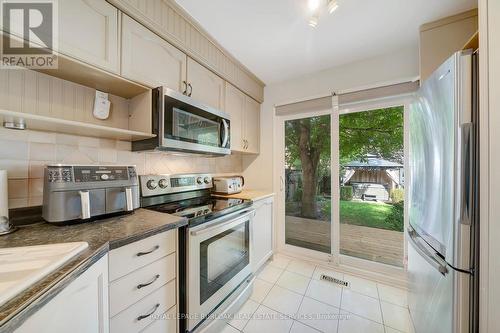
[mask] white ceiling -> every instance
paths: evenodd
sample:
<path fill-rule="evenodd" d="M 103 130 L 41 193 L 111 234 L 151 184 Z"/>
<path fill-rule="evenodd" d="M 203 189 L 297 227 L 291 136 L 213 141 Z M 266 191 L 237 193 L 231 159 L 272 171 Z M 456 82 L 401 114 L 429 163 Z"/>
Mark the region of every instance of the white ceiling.
<path fill-rule="evenodd" d="M 308 24 L 309 13 L 306 0 L 176 0 L 200 25 L 241 62 L 267 84 L 284 80 L 320 70 L 389 53 L 394 50 L 410 47 L 418 48 L 418 29 L 421 24 L 476 7 L 478 0 L 339 0 L 340 7 L 330 16 L 325 9 L 321 16 L 317 28 L 311 28 Z"/>

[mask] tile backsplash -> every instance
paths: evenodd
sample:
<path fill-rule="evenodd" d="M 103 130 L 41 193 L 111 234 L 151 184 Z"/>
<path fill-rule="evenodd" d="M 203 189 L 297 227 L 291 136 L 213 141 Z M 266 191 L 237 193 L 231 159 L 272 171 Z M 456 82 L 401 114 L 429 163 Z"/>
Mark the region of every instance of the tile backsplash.
<path fill-rule="evenodd" d="M 43 171 L 44 165 L 54 163 L 83 164 L 115 164 L 136 165 L 139 174 L 171 173 L 206 173 L 219 174 L 242 173 L 242 156 L 235 154 L 223 157 L 184 156 L 158 152 L 131 152 L 131 143 L 122 141 L 27 130 L 19 131 L 0 128 L 0 168 L 8 171 L 9 208 L 36 206 L 42 204 L 43 184 Z"/>

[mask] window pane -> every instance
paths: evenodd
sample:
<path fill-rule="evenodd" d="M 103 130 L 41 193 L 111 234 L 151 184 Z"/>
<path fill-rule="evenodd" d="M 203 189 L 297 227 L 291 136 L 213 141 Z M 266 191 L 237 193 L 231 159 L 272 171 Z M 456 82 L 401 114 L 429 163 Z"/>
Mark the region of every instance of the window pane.
<path fill-rule="evenodd" d="M 287 244 L 328 253 L 331 251 L 331 134 L 330 115 L 285 121 L 285 190 L 286 194 L 285 219 L 285 240 Z"/>
<path fill-rule="evenodd" d="M 340 115 L 339 135 L 340 139 L 340 253 L 396 266 L 403 267 L 404 245 L 404 131 L 404 107 L 394 107 L 384 109 L 344 114 Z"/>

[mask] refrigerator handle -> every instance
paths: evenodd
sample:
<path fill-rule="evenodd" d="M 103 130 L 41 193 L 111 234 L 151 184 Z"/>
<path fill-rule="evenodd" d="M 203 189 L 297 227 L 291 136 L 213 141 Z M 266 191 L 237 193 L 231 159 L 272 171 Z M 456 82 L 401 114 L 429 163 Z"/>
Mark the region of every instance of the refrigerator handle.
<path fill-rule="evenodd" d="M 473 147 L 472 143 L 473 133 L 473 123 L 465 123 L 460 126 L 461 128 L 460 174 L 460 205 L 459 210 L 460 222 L 466 225 L 470 225 L 471 223 L 472 185 L 472 161 Z"/>
<path fill-rule="evenodd" d="M 422 245 L 422 243 L 416 239 L 420 236 L 418 236 L 417 232 L 411 228 L 408 228 L 407 231 L 410 241 L 417 252 L 432 266 L 444 276 L 448 273 L 448 268 L 446 267 L 446 263 L 441 262 L 430 250 L 426 249 L 427 245 Z"/>

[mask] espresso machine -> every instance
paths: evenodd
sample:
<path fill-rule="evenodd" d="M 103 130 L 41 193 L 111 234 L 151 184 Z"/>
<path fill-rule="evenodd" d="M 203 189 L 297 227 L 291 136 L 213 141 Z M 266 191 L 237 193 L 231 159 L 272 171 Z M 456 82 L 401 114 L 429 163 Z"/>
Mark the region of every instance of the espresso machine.
<path fill-rule="evenodd" d="M 55 224 L 68 224 L 79 223 L 105 217 L 111 215 L 131 213 L 140 206 L 138 177 L 134 166 L 68 165 L 46 165 L 44 172 L 43 207 L 42 216 L 47 222 Z"/>

